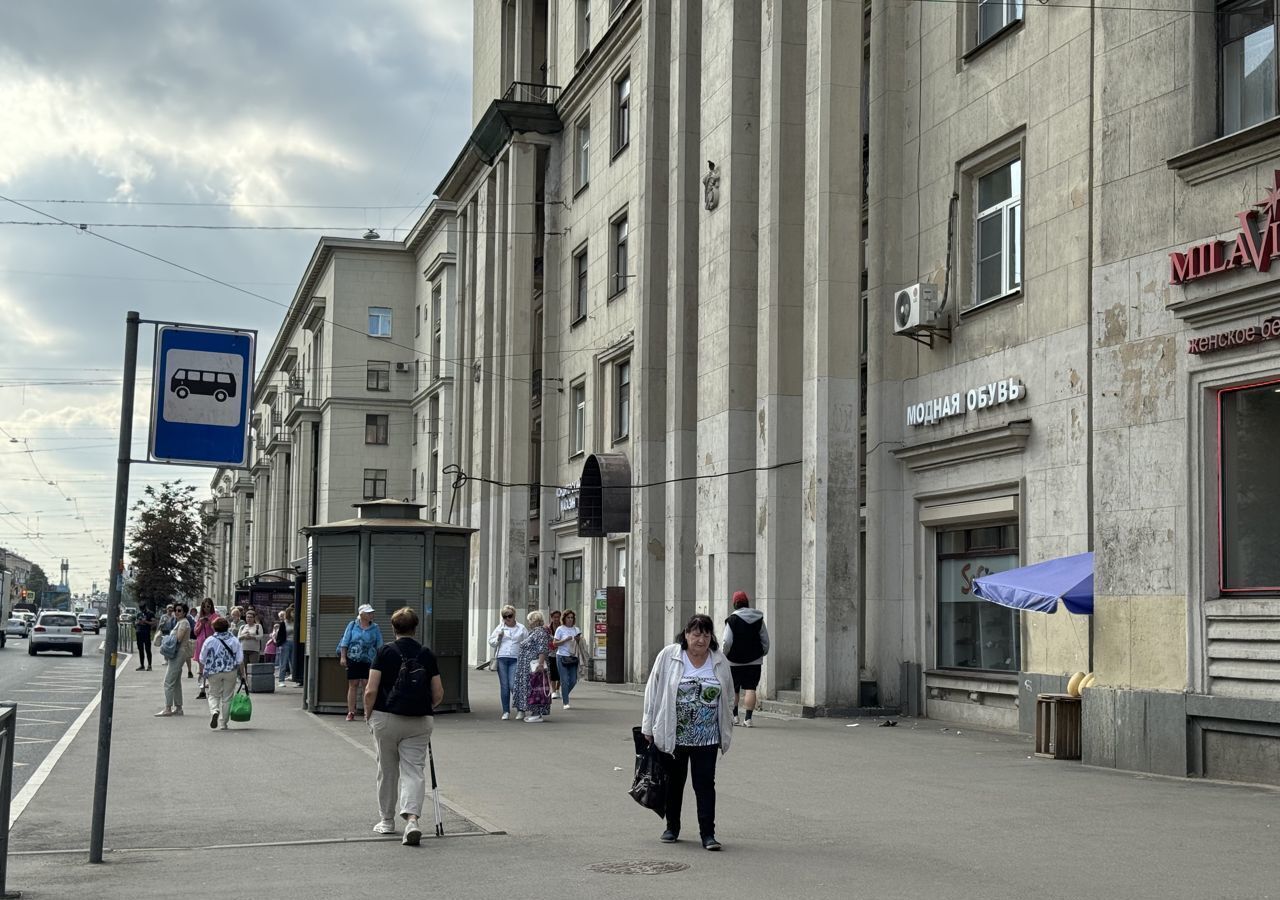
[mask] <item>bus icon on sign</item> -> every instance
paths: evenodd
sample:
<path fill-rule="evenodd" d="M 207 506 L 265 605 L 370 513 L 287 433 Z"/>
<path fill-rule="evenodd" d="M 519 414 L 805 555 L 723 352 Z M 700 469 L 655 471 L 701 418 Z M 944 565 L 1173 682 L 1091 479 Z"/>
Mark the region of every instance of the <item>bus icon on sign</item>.
<path fill-rule="evenodd" d="M 169 390 L 182 400 L 193 394 L 211 396 L 219 403 L 236 396 L 236 380 L 233 374 L 225 372 L 218 372 L 190 369 L 176 369 L 170 379 Z"/>

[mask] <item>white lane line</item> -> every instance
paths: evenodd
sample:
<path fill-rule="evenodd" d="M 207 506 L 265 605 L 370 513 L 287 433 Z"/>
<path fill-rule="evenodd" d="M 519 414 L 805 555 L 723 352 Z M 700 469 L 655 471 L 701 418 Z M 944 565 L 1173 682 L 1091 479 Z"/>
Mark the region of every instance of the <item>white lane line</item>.
<path fill-rule="evenodd" d="M 41 763 L 16 796 L 12 799 L 9 827 L 11 829 L 50 774 L 56 764 L 87 721 L 97 709 L 102 699 L 102 694 L 100 690 L 87 705 Z M 121 670 L 126 671 L 131 654 L 123 654 L 117 665 L 117 679 Z"/>

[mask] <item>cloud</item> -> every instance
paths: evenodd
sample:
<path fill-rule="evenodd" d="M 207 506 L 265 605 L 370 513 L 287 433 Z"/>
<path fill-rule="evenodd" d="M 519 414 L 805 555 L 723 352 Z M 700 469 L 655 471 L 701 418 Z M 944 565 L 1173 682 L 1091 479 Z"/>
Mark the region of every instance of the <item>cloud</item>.
<path fill-rule="evenodd" d="M 62 339 L 63 333 L 13 298 L 0 291 L 0 319 L 4 324 L 5 343 L 9 348 L 20 347 L 35 351 L 53 347 Z M 9 356 L 10 360 L 20 358 L 15 354 Z M 30 358 L 30 354 L 24 354 L 24 358 Z"/>

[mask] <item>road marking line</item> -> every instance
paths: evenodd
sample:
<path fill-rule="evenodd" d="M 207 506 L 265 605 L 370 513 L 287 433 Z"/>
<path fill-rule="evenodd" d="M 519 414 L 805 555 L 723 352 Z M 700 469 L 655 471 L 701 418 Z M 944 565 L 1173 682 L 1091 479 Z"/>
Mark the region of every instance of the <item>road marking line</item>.
<path fill-rule="evenodd" d="M 102 699 L 102 694 L 100 690 L 90 701 L 35 771 L 12 801 L 9 825 L 10 831 L 39 789 L 48 778 L 53 768 L 68 748 L 83 726 L 97 709 Z M 127 653 L 124 657 L 125 662 L 130 658 Z M 117 665 L 117 678 L 120 671 Z"/>

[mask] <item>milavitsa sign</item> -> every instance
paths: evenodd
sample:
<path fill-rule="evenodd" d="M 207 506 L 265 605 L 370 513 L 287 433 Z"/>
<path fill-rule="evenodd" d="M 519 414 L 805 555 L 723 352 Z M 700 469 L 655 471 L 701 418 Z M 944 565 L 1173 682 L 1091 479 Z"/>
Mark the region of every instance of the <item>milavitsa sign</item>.
<path fill-rule="evenodd" d="M 1252 268 L 1261 273 L 1268 272 L 1273 259 L 1280 255 L 1280 170 L 1275 170 L 1274 185 L 1263 200 L 1249 209 L 1235 214 L 1240 223 L 1240 230 L 1233 240 L 1213 240 L 1190 247 L 1184 252 L 1170 252 L 1170 282 L 1176 285 L 1237 269 Z"/>

